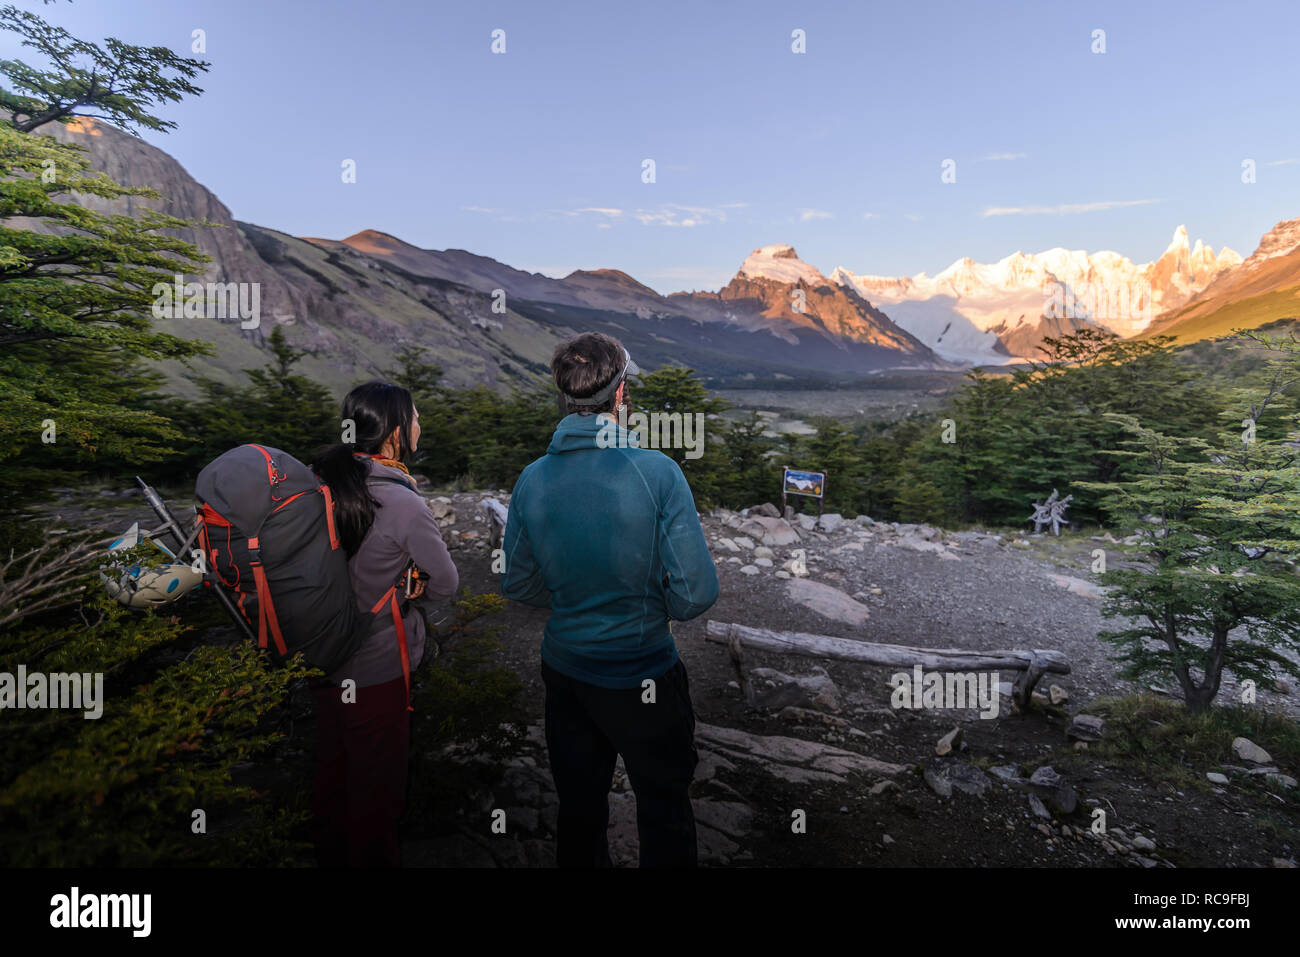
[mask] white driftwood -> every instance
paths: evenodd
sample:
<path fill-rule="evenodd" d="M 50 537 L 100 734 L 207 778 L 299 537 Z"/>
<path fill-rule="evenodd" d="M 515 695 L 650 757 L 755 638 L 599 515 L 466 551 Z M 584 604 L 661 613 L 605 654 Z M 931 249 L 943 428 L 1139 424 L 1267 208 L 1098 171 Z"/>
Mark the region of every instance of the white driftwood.
<path fill-rule="evenodd" d="M 507 507 L 493 496 L 481 500 L 481 505 L 487 514 L 489 523 L 489 541 L 494 547 L 501 546 L 508 515 Z"/>
<path fill-rule="evenodd" d="M 735 662 L 738 647 L 748 647 L 764 651 L 854 662 L 862 664 L 892 667 L 920 667 L 938 671 L 981 671 L 1010 670 L 1022 672 L 1013 689 L 1013 697 L 1021 707 L 1029 707 L 1034 686 L 1044 673 L 1068 674 L 1071 667 L 1063 654 L 1053 650 L 1012 650 L 983 652 L 966 649 L 937 649 L 883 644 L 804 633 L 778 631 L 710 620 L 706 627 L 706 640 L 729 645 Z"/>

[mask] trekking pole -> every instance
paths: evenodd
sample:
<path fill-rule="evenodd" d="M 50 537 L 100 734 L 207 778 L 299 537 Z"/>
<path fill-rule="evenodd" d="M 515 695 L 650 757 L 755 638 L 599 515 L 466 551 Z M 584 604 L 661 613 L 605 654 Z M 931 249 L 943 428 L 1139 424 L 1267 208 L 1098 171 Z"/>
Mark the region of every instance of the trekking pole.
<path fill-rule="evenodd" d="M 136 479 L 147 501 L 168 532 L 174 537 L 178 548 L 183 550 L 188 540 L 179 524 L 156 491 L 137 475 Z M 222 605 L 247 638 L 255 642 L 256 638 L 249 625 L 239 613 L 231 599 L 218 587 L 209 589 Z"/>

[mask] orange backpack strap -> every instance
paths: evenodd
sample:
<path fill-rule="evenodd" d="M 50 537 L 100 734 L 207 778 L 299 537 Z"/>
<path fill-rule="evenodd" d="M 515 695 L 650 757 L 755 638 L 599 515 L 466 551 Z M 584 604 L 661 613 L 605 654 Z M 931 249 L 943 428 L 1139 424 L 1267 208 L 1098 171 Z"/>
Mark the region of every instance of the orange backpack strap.
<path fill-rule="evenodd" d="M 397 585 L 392 585 L 370 610 L 372 614 L 378 613 L 385 604 L 389 604 L 398 641 L 401 664 L 409 712 L 414 710 L 411 704 L 411 691 L 409 654 L 406 631 L 397 596 Z"/>
<path fill-rule="evenodd" d="M 340 542 L 335 521 L 334 502 L 329 485 L 323 484 L 318 488 L 324 499 L 324 506 L 330 544 L 332 550 L 338 550 Z"/>
<path fill-rule="evenodd" d="M 274 607 L 264 569 L 261 562 L 257 538 L 249 538 L 249 549 L 252 556 L 251 565 L 254 574 L 258 611 L 258 648 L 266 649 L 268 629 L 274 640 L 277 651 L 283 657 L 287 657 L 288 653 Z"/>

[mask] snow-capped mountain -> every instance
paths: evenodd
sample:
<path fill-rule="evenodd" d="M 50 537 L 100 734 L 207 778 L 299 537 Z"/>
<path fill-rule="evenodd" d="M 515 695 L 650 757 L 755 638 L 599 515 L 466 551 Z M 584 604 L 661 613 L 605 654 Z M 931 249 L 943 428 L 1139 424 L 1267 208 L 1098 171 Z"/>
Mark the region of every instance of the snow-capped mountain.
<path fill-rule="evenodd" d="M 750 328 L 761 328 L 793 344 L 811 335 L 839 344 L 864 346 L 893 357 L 894 367 L 947 368 L 948 364 L 928 347 L 859 295 L 853 288 L 832 282 L 814 267 L 800 259 L 791 245 L 779 244 L 760 247 L 750 254 L 731 281 L 717 293 L 674 294 L 670 299 L 688 298 L 695 311 L 711 308 L 730 322 L 742 323 Z"/>
<path fill-rule="evenodd" d="M 1166 251 L 1155 261 L 1138 265 L 1118 252 L 1051 249 L 1035 254 L 1015 253 L 989 265 L 964 257 L 934 276 L 888 277 L 855 274 L 838 267 L 830 278 L 886 310 L 898 324 L 948 358 L 977 362 L 1006 361 L 1008 355 L 1036 355 L 1041 337 L 1088 325 L 1101 326 L 1125 337 L 1140 333 L 1160 314 L 1179 307 L 1243 261 L 1241 256 L 1226 246 L 1217 254 L 1199 239 L 1190 248 L 1186 228 L 1179 225 Z"/>

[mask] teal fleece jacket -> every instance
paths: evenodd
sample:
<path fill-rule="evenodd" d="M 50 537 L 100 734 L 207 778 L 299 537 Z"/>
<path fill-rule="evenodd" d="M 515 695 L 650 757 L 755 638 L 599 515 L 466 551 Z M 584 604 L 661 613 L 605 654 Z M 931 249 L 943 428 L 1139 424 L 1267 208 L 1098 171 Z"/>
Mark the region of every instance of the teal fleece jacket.
<path fill-rule="evenodd" d="M 659 451 L 634 447 L 638 437 L 607 416 L 573 414 L 560 421 L 545 455 L 524 468 L 513 490 L 503 542 L 502 592 L 506 598 L 552 610 L 541 646 L 542 660 L 557 671 L 584 682 L 615 689 L 639 687 L 645 678 L 658 678 L 678 661 L 669 621 L 695 618 L 718 599 L 718 581 L 689 486 L 677 463 Z"/>

